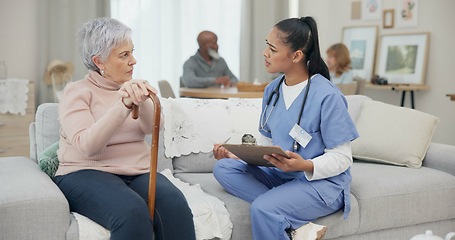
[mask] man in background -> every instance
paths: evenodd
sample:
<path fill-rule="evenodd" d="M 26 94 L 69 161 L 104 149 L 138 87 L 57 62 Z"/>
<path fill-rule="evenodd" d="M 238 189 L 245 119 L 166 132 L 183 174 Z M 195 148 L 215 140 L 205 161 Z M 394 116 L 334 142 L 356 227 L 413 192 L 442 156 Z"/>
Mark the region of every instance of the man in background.
<path fill-rule="evenodd" d="M 230 86 L 238 82 L 238 79 L 233 75 L 224 59 L 218 55 L 217 35 L 215 33 L 208 31 L 202 31 L 197 38 L 199 48 L 195 55 L 191 56 L 183 65 L 183 71 L 182 82 L 185 87 L 194 88 L 203 88 L 211 86 Z"/>

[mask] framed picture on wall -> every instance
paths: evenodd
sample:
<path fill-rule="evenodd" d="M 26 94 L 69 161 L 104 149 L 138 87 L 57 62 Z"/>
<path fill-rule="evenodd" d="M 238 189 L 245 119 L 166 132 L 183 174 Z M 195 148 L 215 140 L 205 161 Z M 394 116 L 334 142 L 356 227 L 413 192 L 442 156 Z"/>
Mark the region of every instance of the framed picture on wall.
<path fill-rule="evenodd" d="M 368 81 L 370 80 L 373 72 L 375 58 L 378 27 L 376 26 L 366 26 L 364 27 L 347 27 L 343 28 L 343 32 L 342 41 L 346 46 L 349 50 L 351 59 L 351 65 L 354 76 L 362 78 Z"/>
<path fill-rule="evenodd" d="M 382 16 L 382 0 L 362 0 L 362 6 L 361 4 L 362 10 L 362 19 L 365 20 L 380 20 Z"/>
<path fill-rule="evenodd" d="M 394 26 L 394 9 L 387 9 L 389 10 L 384 10 L 383 15 L 383 28 L 393 28 Z"/>
<path fill-rule="evenodd" d="M 419 1 L 417 0 L 399 0 L 397 9 L 396 13 L 397 27 L 400 28 L 405 28 L 416 27 L 418 26 L 419 10 Z"/>
<path fill-rule="evenodd" d="M 380 46 L 378 55 L 377 68 L 377 74 L 388 79 L 388 84 L 424 84 L 424 78 L 426 71 L 428 51 L 429 41 L 429 33 L 411 33 L 409 34 L 385 35 L 381 36 Z"/>

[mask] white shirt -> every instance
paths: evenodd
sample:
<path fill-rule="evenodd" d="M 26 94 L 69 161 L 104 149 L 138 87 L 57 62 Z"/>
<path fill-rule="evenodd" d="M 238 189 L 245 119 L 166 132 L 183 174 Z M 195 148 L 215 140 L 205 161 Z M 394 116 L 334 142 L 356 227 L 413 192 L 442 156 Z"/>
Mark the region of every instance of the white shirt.
<path fill-rule="evenodd" d="M 283 97 L 286 108 L 287 109 L 289 109 L 292 104 L 298 96 L 303 90 L 306 86 L 307 86 L 308 80 L 306 80 L 302 82 L 292 86 L 287 86 L 283 80 L 281 87 L 283 91 Z"/>
<path fill-rule="evenodd" d="M 324 154 L 313 159 L 306 159 L 312 161 L 314 165 L 314 169 L 313 173 L 309 172 L 304 172 L 306 178 L 310 181 L 327 178 L 338 175 L 345 171 L 352 165 L 353 161 L 352 156 L 351 145 L 350 141 L 340 145 L 333 148 L 324 150 Z M 290 109 L 289 108 L 307 84 L 307 79 L 301 83 L 291 86 L 287 86 L 284 82 L 282 83 L 283 97 L 285 103 L 286 109 Z M 273 145 L 272 139 L 265 136 L 261 134 L 257 144 L 262 145 L 269 146 Z"/>

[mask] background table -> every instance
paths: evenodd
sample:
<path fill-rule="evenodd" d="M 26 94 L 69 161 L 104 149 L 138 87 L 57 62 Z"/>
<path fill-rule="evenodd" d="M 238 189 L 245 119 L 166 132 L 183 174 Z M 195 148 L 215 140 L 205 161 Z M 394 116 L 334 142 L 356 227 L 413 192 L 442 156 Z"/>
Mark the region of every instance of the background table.
<path fill-rule="evenodd" d="M 430 87 L 426 85 L 422 85 L 402 84 L 398 84 L 378 85 L 377 85 L 369 83 L 367 85 L 366 83 L 366 88 L 373 89 L 384 90 L 401 91 L 402 93 L 401 101 L 401 105 L 403 108 L 406 94 L 406 92 L 410 91 L 411 104 L 411 108 L 414 109 L 415 108 L 414 101 L 414 91 L 426 90 L 430 89 Z"/>
<path fill-rule="evenodd" d="M 180 88 L 180 97 L 203 98 L 219 98 L 223 99 L 230 98 L 263 98 L 263 92 L 241 92 L 235 87 L 228 87 L 224 88 L 218 87 L 211 87 L 207 88 Z"/>

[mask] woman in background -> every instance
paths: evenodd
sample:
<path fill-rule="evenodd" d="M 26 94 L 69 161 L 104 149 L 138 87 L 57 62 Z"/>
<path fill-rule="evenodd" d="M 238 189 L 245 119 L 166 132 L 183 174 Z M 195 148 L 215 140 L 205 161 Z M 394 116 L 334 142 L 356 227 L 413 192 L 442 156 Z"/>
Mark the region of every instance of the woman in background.
<path fill-rule="evenodd" d="M 334 84 L 347 84 L 353 82 L 353 74 L 351 70 L 351 61 L 349 51 L 345 45 L 341 43 L 337 43 L 328 48 L 326 52 L 328 57 L 327 62 L 328 68 L 330 72 L 331 79 Z"/>
<path fill-rule="evenodd" d="M 213 150 L 215 158 L 219 159 L 214 168 L 213 174 L 226 191 L 250 203 L 253 240 L 289 240 L 294 230 L 306 240 L 322 239 L 327 227 L 310 223 L 317 219 L 343 209 L 346 218 L 350 210 L 350 192 L 352 156 L 350 142 L 358 137 L 358 133 L 348 113 L 346 100 L 338 88 L 330 80 L 329 71 L 320 54 L 317 26 L 312 17 L 286 19 L 276 24 L 269 33 L 266 40 L 266 47 L 263 52 L 266 68 L 269 73 L 285 73 L 267 85 L 264 94 L 259 131 L 264 145 L 276 145 L 285 150 L 289 158 L 275 154 L 263 156 L 275 167 L 260 167 L 247 164 L 225 148 L 216 145 Z"/>
<path fill-rule="evenodd" d="M 156 90 L 143 80 L 132 79 L 133 69 L 136 61 L 132 54 L 134 48 L 131 37 L 131 29 L 113 18 L 99 18 L 86 23 L 78 33 L 77 40 L 84 64 L 89 70 L 84 79 L 70 83 L 65 88 L 59 107 L 59 121 L 61 125 L 58 155 L 60 163 L 54 180 L 69 202 L 71 211 L 77 212 L 91 219 L 110 231 L 110 240 L 141 239 L 163 239 L 182 240 L 195 239 L 195 232 L 191 211 L 182 193 L 164 176 L 157 172 L 156 187 L 155 219 L 150 218 L 147 204 L 148 194 L 150 155 L 149 147 L 144 140 L 145 134 L 152 134 L 154 106 L 149 97 L 149 90 L 156 94 Z M 139 106 L 139 118 L 135 121 L 131 116 L 132 103 Z"/>

